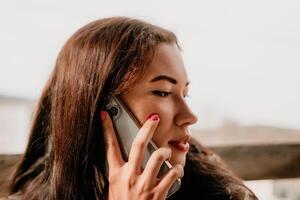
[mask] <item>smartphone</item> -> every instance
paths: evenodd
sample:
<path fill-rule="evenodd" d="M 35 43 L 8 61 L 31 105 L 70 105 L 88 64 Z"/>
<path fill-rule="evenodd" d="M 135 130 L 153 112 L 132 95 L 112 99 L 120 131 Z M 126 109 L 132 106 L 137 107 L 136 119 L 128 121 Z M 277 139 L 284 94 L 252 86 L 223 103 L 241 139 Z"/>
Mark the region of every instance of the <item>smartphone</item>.
<path fill-rule="evenodd" d="M 109 101 L 106 106 L 106 108 L 112 119 L 114 127 L 119 144 L 122 154 L 124 160 L 128 162 L 128 158 L 130 151 L 132 143 L 138 132 L 141 126 L 132 113 L 121 100 L 121 99 L 115 96 L 114 97 L 110 97 Z M 142 163 L 142 168 L 144 169 L 151 155 L 154 151 L 158 149 L 154 142 L 151 140 L 148 145 L 146 150 L 144 159 Z M 173 167 L 167 159 L 162 165 L 159 172 L 158 177 L 159 178 Z M 181 180 L 177 179 L 171 187 L 168 192 L 167 197 L 171 196 L 173 194 L 180 188 L 181 184 Z"/>

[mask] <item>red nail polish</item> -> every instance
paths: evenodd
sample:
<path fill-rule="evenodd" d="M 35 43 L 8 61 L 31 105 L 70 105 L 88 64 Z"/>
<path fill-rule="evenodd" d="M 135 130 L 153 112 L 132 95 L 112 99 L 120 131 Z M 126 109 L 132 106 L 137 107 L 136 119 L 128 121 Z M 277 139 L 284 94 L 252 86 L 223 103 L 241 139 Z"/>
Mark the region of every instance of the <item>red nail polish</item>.
<path fill-rule="evenodd" d="M 152 113 L 149 117 L 149 119 L 154 120 L 152 121 L 156 121 L 160 118 L 159 117 L 155 112 L 153 115 Z"/>
<path fill-rule="evenodd" d="M 100 114 L 101 119 L 102 121 L 105 120 L 107 113 L 105 111 L 101 111 Z"/>

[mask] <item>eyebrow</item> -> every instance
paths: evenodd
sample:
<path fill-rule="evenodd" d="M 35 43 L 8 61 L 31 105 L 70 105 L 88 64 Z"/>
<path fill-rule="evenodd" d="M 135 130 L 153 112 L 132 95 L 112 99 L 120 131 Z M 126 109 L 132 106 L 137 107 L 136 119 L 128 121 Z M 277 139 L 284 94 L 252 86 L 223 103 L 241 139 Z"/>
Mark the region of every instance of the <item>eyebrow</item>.
<path fill-rule="evenodd" d="M 160 75 L 156 77 L 151 80 L 150 82 L 154 82 L 163 80 L 168 81 L 173 84 L 177 84 L 177 80 L 169 76 L 165 75 Z M 190 82 L 188 82 L 187 81 L 186 86 L 189 85 Z"/>

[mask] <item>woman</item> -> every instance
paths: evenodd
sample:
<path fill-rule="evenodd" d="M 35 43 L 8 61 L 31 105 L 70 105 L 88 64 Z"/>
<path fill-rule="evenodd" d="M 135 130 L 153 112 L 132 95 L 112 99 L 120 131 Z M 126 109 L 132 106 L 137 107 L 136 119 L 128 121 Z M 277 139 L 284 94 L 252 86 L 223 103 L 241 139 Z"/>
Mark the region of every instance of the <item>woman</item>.
<path fill-rule="evenodd" d="M 34 199 L 166 199 L 168 190 L 175 180 L 182 177 L 182 187 L 170 199 L 183 199 L 189 197 L 197 199 L 256 199 L 252 192 L 219 161 L 210 158 L 210 152 L 195 141 L 190 141 L 190 136 L 187 128 L 197 120 L 186 104 L 185 99 L 188 93 L 188 80 L 180 53 L 176 37 L 172 32 L 139 20 L 122 17 L 115 17 L 95 21 L 78 30 L 66 43 L 59 54 L 55 68 L 46 85 L 39 101 L 26 151 L 16 171 L 10 188 L 11 198 Z M 127 162 L 122 158 L 110 117 L 105 110 L 105 105 L 110 96 L 118 96 L 132 112 L 142 126 L 134 142 Z M 150 158 L 144 170 L 141 169 L 141 162 L 146 146 L 151 138 L 159 148 Z M 174 167 L 159 179 L 155 176 L 164 160 L 169 160 Z M 109 177 L 105 177 L 106 159 L 108 163 Z"/>

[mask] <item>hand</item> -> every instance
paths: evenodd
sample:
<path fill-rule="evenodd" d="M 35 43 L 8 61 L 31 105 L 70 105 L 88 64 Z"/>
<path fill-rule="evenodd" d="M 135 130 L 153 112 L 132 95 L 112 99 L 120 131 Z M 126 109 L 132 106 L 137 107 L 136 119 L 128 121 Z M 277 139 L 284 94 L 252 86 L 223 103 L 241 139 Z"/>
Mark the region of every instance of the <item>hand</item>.
<path fill-rule="evenodd" d="M 156 114 L 151 116 L 145 123 L 139 131 L 133 142 L 127 163 L 123 159 L 110 117 L 107 112 L 101 111 L 101 116 L 104 135 L 105 145 L 109 171 L 109 175 L 108 179 L 109 183 L 108 200 L 149 200 L 158 200 L 165 199 L 172 184 L 179 178 L 183 176 L 183 168 L 180 164 L 175 166 L 159 179 L 157 177 L 158 173 L 163 162 L 171 157 L 171 149 L 166 147 L 161 147 L 152 154 L 143 171 L 141 168 L 142 163 L 147 146 L 151 139 L 156 129 L 159 122 L 159 118 Z"/>

